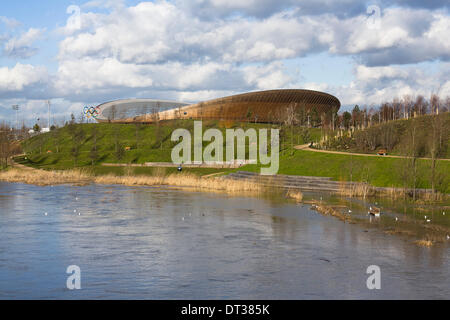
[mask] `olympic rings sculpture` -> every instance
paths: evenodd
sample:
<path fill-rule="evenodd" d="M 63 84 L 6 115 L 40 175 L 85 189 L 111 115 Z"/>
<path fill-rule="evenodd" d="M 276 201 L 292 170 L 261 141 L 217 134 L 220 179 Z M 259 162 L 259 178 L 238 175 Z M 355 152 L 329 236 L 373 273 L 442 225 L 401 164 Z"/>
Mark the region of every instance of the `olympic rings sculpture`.
<path fill-rule="evenodd" d="M 89 120 L 91 118 L 96 119 L 100 114 L 100 112 L 98 107 L 93 107 L 85 106 L 84 109 L 84 113 Z"/>

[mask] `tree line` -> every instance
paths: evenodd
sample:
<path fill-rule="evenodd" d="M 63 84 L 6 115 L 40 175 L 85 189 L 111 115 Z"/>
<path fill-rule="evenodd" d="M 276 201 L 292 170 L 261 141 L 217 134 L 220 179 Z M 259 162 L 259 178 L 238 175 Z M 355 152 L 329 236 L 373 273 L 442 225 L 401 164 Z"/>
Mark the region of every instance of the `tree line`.
<path fill-rule="evenodd" d="M 6 168 L 9 164 L 9 158 L 22 152 L 21 151 L 20 145 L 18 142 L 18 138 L 21 134 L 21 130 L 13 130 L 7 123 L 3 122 L 0 125 L 0 168 Z"/>

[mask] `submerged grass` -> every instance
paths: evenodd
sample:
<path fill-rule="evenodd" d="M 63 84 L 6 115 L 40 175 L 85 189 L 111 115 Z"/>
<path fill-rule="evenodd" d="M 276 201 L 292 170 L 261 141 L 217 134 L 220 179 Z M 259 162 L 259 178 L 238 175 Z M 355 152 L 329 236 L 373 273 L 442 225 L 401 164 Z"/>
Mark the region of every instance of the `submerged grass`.
<path fill-rule="evenodd" d="M 423 240 L 419 240 L 415 241 L 415 244 L 420 245 L 418 246 L 431 247 L 433 245 L 433 241 L 429 240 L 421 239 Z"/>
<path fill-rule="evenodd" d="M 297 202 L 301 202 L 303 199 L 303 193 L 297 190 L 295 190 L 289 189 L 286 194 L 287 197 L 296 200 Z"/>
<path fill-rule="evenodd" d="M 332 206 L 326 205 L 317 202 L 310 208 L 326 216 L 332 216 L 344 222 L 354 223 L 354 221 L 349 214 L 342 213 L 341 211 L 337 209 Z"/>
<path fill-rule="evenodd" d="M 339 194 L 344 196 L 353 197 L 361 197 L 365 199 L 365 198 L 376 195 L 375 194 L 375 189 L 371 186 L 365 183 L 356 183 L 350 184 L 345 182 L 341 182 L 339 186 Z"/>

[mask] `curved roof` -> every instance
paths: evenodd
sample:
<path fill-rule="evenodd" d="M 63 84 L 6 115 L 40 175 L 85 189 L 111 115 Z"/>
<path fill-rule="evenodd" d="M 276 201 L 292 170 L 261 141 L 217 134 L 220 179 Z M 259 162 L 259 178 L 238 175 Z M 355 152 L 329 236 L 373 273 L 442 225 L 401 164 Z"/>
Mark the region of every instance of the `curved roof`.
<path fill-rule="evenodd" d="M 104 103 L 96 107 L 99 113 L 97 120 L 106 120 L 119 121 L 122 119 L 131 118 L 150 113 L 158 112 L 172 108 L 190 105 L 187 103 L 166 100 L 144 99 L 123 99 L 121 100 L 117 100 Z"/>
<path fill-rule="evenodd" d="M 287 107 L 291 105 L 298 109 L 310 110 L 315 108 L 318 112 L 323 113 L 332 110 L 338 111 L 341 105 L 339 100 L 335 97 L 329 94 L 317 91 L 300 89 L 280 89 L 245 93 L 211 100 L 190 105 L 184 103 L 167 101 L 151 100 L 147 99 L 141 100 L 122 100 L 108 103 L 98 106 L 103 110 L 111 110 L 113 105 L 123 107 L 130 105 L 134 109 L 138 105 L 144 103 L 151 104 L 153 110 L 147 110 L 147 112 L 140 112 L 133 116 L 112 117 L 113 121 L 125 123 L 142 122 L 149 123 L 158 120 L 187 119 L 208 119 L 231 120 L 246 120 L 251 114 L 251 119 L 258 122 L 279 122 L 286 111 Z M 165 106 L 170 106 L 165 111 L 157 112 L 154 108 L 154 104 L 162 106 L 163 102 Z M 105 118 L 105 114 L 102 113 L 103 118 L 99 117 L 99 121 L 108 119 L 111 120 L 111 115 Z"/>
<path fill-rule="evenodd" d="M 322 92 L 312 90 L 300 89 L 282 89 L 278 90 L 271 90 L 252 92 L 235 95 L 202 102 L 205 104 L 209 104 L 234 103 L 241 102 L 284 103 L 288 104 L 292 102 L 327 105 L 334 105 L 340 107 L 340 101 L 335 97 L 329 94 Z"/>

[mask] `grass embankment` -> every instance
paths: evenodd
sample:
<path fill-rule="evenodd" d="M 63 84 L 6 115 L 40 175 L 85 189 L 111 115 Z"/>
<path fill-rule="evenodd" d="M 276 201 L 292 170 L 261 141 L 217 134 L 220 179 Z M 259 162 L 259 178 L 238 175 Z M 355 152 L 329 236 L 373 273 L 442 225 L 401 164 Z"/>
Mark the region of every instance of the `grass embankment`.
<path fill-rule="evenodd" d="M 405 184 L 403 175 L 405 166 L 406 168 L 410 160 L 406 159 L 375 157 L 367 157 L 335 154 L 319 153 L 301 150 L 296 150 L 292 153 L 291 151 L 284 151 L 280 153 L 280 167 L 278 174 L 330 177 L 337 181 L 353 181 L 366 182 L 374 186 L 381 187 L 392 187 L 403 188 Z M 418 159 L 417 164 L 417 188 L 430 188 L 431 186 L 429 179 L 431 168 L 431 160 Z M 436 169 L 437 175 L 442 177 L 436 189 L 444 193 L 450 193 L 449 175 L 450 169 L 450 161 L 438 161 Z M 248 165 L 240 169 L 248 171 L 259 172 L 259 166 L 253 165 Z M 409 180 L 406 186 L 410 189 L 411 185 Z"/>
<path fill-rule="evenodd" d="M 125 176 L 127 168 L 119 167 L 103 167 L 100 163 L 122 163 L 141 164 L 147 162 L 171 162 L 171 150 L 178 142 L 171 142 L 171 133 L 178 128 L 185 128 L 193 133 L 193 121 L 174 121 L 153 125 L 89 124 L 66 126 L 49 133 L 36 136 L 23 142 L 23 149 L 28 158 L 16 159 L 22 164 L 36 168 L 50 170 L 66 170 L 76 168 L 90 168 L 91 174 L 97 176 L 112 174 L 119 176 Z M 310 129 L 308 138 L 304 128 L 294 128 L 292 138 L 290 128 L 282 128 L 280 135 L 281 145 L 279 174 L 332 177 L 336 181 L 359 181 L 382 187 L 412 188 L 410 178 L 405 178 L 405 169 L 410 163 L 409 159 L 383 158 L 320 153 L 293 149 L 292 145 L 302 144 L 306 142 L 320 140 L 321 129 Z M 267 124 L 239 123 L 235 122 L 203 121 L 203 130 L 217 128 L 224 132 L 228 128 L 254 129 L 277 127 Z M 183 172 L 194 175 L 207 175 L 217 173 L 228 173 L 238 170 L 259 172 L 260 165 L 248 165 L 239 169 L 203 168 L 184 168 Z M 450 193 L 449 175 L 450 161 L 437 161 L 436 176 L 439 177 L 436 189 L 444 193 Z M 416 188 L 430 188 L 431 161 L 420 159 L 417 163 Z M 154 175 L 154 168 L 144 167 L 134 167 L 133 172 L 137 175 Z M 166 168 L 166 175 L 176 174 L 176 168 Z M 129 151 L 117 153 L 117 149 L 130 147 Z M 73 150 L 78 143 L 78 151 L 75 157 Z M 91 153 L 95 143 L 97 147 L 96 154 Z M 207 147 L 209 141 L 202 144 Z M 78 142 L 74 137 L 79 135 Z"/>
<path fill-rule="evenodd" d="M 386 149 L 390 155 L 409 156 L 411 155 L 412 136 L 414 136 L 416 147 L 415 153 L 420 157 L 429 158 L 433 140 L 437 142 L 437 157 L 450 159 L 450 147 L 449 143 L 450 135 L 450 112 L 445 112 L 438 115 L 424 115 L 409 119 L 402 119 L 379 124 L 374 124 L 368 128 L 361 130 L 356 130 L 350 137 L 347 133 L 340 137 L 339 136 L 332 138 L 336 133 L 329 133 L 328 140 L 324 146 L 329 150 L 376 154 L 379 149 Z"/>

